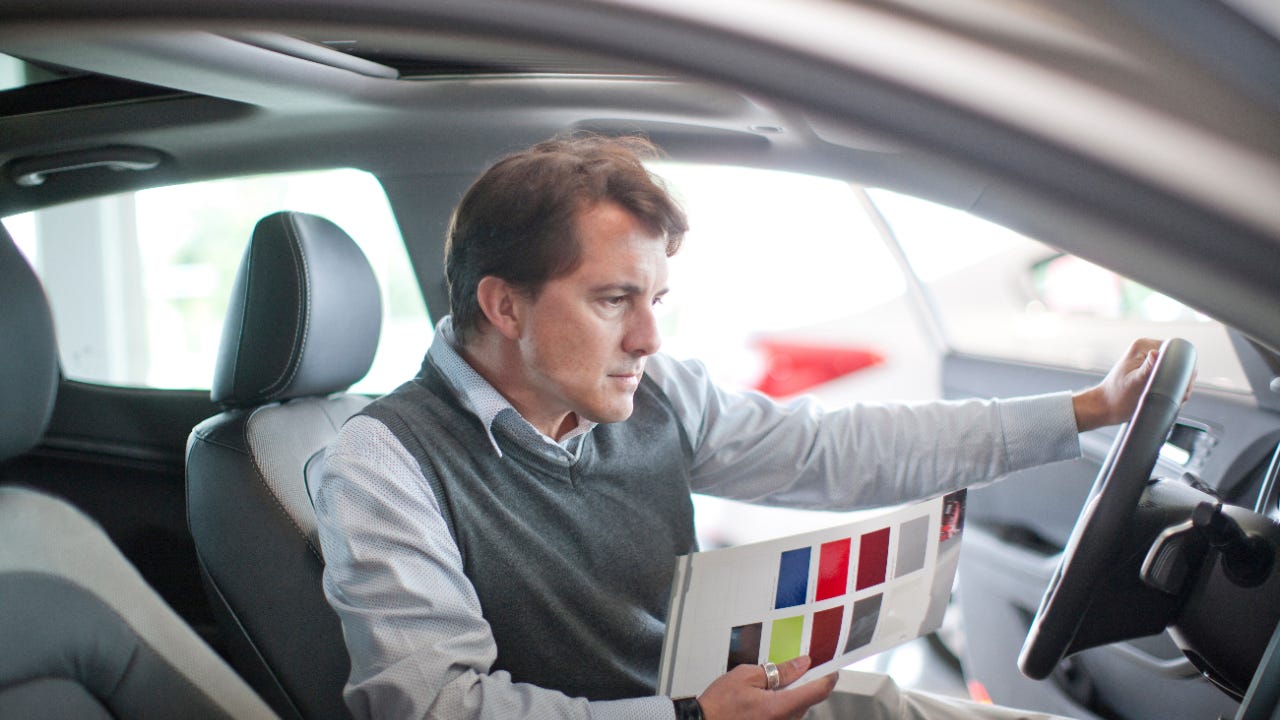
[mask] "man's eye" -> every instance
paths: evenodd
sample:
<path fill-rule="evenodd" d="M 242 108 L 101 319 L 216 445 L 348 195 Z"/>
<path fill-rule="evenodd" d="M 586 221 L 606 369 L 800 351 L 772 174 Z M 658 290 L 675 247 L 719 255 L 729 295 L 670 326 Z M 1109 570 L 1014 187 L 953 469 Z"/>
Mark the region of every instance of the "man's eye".
<path fill-rule="evenodd" d="M 614 296 L 614 297 L 605 298 L 604 302 L 608 305 L 612 307 L 617 307 L 623 305 L 626 301 L 626 296 Z"/>
<path fill-rule="evenodd" d="M 656 306 L 664 303 L 664 296 L 657 296 L 653 298 L 652 305 Z"/>

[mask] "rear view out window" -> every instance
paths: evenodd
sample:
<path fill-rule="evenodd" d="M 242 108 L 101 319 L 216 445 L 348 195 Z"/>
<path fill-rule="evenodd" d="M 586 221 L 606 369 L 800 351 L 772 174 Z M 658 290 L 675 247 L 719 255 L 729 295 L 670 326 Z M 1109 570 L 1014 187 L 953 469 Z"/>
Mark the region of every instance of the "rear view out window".
<path fill-rule="evenodd" d="M 176 389 L 203 389 L 211 386 L 225 308 L 238 264 L 258 219 L 279 210 L 312 212 L 334 221 L 355 239 L 371 262 L 383 293 L 384 316 L 381 343 L 371 371 L 355 390 L 385 392 L 413 375 L 431 338 L 431 326 L 382 187 L 371 175 L 351 169 L 238 178 L 153 189 L 91 200 L 6 218 L 2 221 L 41 278 L 53 309 L 63 371 L 68 378 L 111 385 Z"/>

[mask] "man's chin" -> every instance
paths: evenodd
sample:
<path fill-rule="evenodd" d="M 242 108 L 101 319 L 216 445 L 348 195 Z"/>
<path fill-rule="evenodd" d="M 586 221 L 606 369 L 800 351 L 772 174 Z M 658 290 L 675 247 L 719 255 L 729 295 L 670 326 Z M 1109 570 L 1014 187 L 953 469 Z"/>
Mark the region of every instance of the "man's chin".
<path fill-rule="evenodd" d="M 631 416 L 634 410 L 634 404 L 628 401 L 625 405 L 620 404 L 607 408 L 602 408 L 597 417 L 589 418 L 598 423 L 613 423 L 625 421 Z"/>

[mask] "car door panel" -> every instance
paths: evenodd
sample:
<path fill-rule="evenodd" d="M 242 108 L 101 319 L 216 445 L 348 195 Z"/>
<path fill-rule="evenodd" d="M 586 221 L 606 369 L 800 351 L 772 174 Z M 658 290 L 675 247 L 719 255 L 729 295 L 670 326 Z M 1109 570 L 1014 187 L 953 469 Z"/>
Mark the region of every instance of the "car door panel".
<path fill-rule="evenodd" d="M 967 513 L 967 539 L 959 573 L 957 598 L 963 617 L 966 677 L 981 684 L 996 702 L 1085 718 L 1210 717 L 1233 715 L 1237 703 L 1202 679 L 1166 634 L 1095 649 L 1066 659 L 1048 681 L 1034 682 L 1019 674 L 1016 663 L 1022 642 L 1085 499 L 1118 429 L 1108 428 L 1081 435 L 1082 458 L 1015 473 L 1001 481 L 970 492 Z M 1180 419 L 1198 439 L 1185 465 L 1162 457 L 1154 474 L 1175 478 L 1189 472 L 1236 504 L 1252 506 L 1280 430 L 1280 418 L 1244 396 L 1201 389 L 1185 404 Z M 1100 375 L 953 354 L 943 361 L 942 383 L 945 397 L 1009 396 L 1083 388 L 1100 380 Z M 1135 696 L 1133 687 L 1145 688 Z"/>

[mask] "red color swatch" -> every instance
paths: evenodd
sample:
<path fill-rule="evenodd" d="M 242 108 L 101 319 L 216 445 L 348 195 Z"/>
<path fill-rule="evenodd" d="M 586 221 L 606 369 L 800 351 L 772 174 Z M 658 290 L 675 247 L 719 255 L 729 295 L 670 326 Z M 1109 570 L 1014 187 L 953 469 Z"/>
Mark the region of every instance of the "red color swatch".
<path fill-rule="evenodd" d="M 812 634 L 808 653 L 811 660 L 811 666 L 815 666 L 828 661 L 834 657 L 839 641 L 845 607 L 843 605 L 814 613 Z"/>
<path fill-rule="evenodd" d="M 890 528 L 885 528 L 861 536 L 856 588 L 860 590 L 882 583 L 885 579 L 890 535 Z"/>
<path fill-rule="evenodd" d="M 820 550 L 820 555 L 815 600 L 819 601 L 842 595 L 846 592 L 848 581 L 848 572 L 851 543 L 851 539 L 847 538 L 822 544 Z"/>

